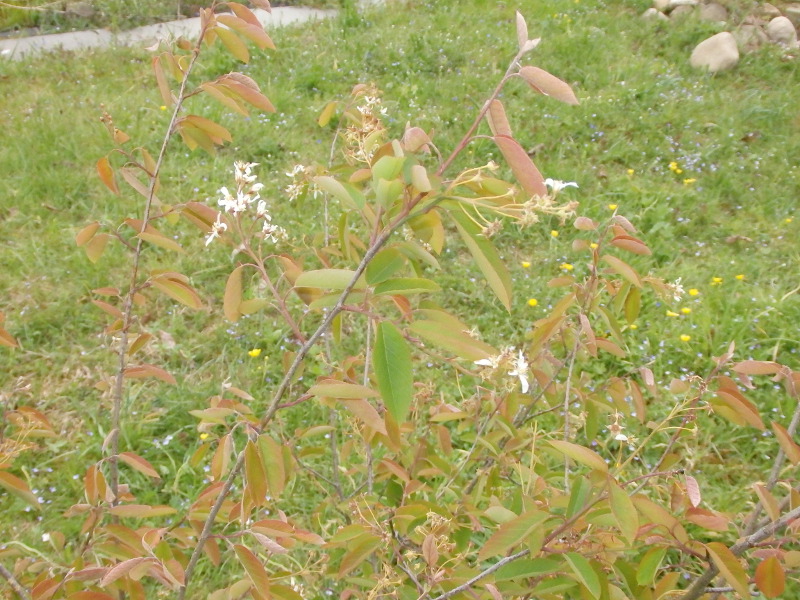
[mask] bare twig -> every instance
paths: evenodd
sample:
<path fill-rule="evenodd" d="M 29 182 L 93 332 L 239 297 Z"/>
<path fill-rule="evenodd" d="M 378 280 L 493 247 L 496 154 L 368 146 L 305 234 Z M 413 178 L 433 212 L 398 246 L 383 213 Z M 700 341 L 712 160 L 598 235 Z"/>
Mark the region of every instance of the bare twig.
<path fill-rule="evenodd" d="M 735 556 L 739 556 L 763 540 L 771 536 L 777 531 L 781 529 L 800 516 L 800 506 L 785 514 L 779 519 L 760 528 L 750 535 L 742 539 L 731 547 L 730 550 Z M 695 600 L 705 594 L 708 586 L 717 575 L 719 571 L 713 563 L 709 563 L 708 567 L 704 573 L 696 579 L 681 598 L 681 600 Z"/>
<path fill-rule="evenodd" d="M 119 503 L 119 474 L 118 463 L 121 411 L 124 394 L 124 382 L 129 342 L 129 330 L 133 322 L 133 300 L 137 289 L 141 259 L 145 241 L 140 237 L 137 241 L 134 253 L 129 286 L 123 305 L 123 323 L 118 348 L 118 366 L 114 384 L 110 448 L 110 486 L 113 497 L 112 506 Z M 200 52 L 200 47 L 207 29 L 207 24 L 201 31 L 190 61 L 185 71 L 172 115 L 159 152 L 155 167 L 149 181 L 148 193 L 144 209 L 140 233 L 144 233 L 148 227 L 159 174 L 165 157 L 168 144 L 172 137 L 185 95 L 186 86 Z"/>
<path fill-rule="evenodd" d="M 4 565 L 0 564 L 0 575 L 6 580 L 17 595 L 24 600 L 30 600 L 31 597 L 27 589 L 19 583 L 15 577 Z"/>
<path fill-rule="evenodd" d="M 506 564 L 512 562 L 529 554 L 529 550 L 525 549 L 502 559 L 490 567 L 486 569 L 464 583 L 432 599 L 433 600 L 445 600 L 462 592 L 468 590 L 478 582 L 496 571 Z"/>

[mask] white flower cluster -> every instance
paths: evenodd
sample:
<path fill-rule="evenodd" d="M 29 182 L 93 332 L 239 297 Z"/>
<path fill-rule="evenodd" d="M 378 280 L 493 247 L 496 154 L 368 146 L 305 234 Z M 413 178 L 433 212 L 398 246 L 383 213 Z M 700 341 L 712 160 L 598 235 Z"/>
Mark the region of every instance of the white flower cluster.
<path fill-rule="evenodd" d="M 513 355 L 515 350 L 512 346 L 502 351 L 500 355 L 486 358 L 474 361 L 474 364 L 485 367 L 492 371 L 499 369 L 503 364 L 510 368 L 507 372 L 508 376 L 516 378 L 519 380 L 523 395 L 529 391 L 529 382 L 528 377 L 529 365 L 524 355 L 522 350 L 518 350 L 516 356 Z"/>
<path fill-rule="evenodd" d="M 282 227 L 272 224 L 272 217 L 269 212 L 266 201 L 260 197 L 260 191 L 264 188 L 263 184 L 257 182 L 257 176 L 251 171 L 259 164 L 236 161 L 234 165 L 234 177 L 236 184 L 236 194 L 231 193 L 225 185 L 217 191 L 221 196 L 217 204 L 223 209 L 217 214 L 217 218 L 205 242 L 206 247 L 215 239 L 220 237 L 228 229 L 228 225 L 223 219 L 223 212 L 236 217 L 246 212 L 251 206 L 255 205 L 256 220 L 263 220 L 262 231 L 263 238 L 276 242 L 286 238 L 286 232 Z"/>

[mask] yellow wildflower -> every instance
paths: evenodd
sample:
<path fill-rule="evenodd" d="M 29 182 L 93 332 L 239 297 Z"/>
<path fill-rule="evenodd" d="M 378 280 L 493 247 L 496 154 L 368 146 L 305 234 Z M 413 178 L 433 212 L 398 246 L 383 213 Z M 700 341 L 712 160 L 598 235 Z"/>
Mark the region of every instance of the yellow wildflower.
<path fill-rule="evenodd" d="M 209 436 L 209 434 L 207 433 L 201 433 L 199 437 L 201 441 L 202 440 L 206 440 Z"/>
<path fill-rule="evenodd" d="M 673 311 L 669 310 L 666 311 L 666 316 L 671 317 L 678 317 L 679 315 L 679 314 Z"/>
<path fill-rule="evenodd" d="M 720 277 L 712 277 L 712 280 L 711 285 L 720 285 L 723 281 L 724 280 Z"/>
<path fill-rule="evenodd" d="M 528 298 L 527 304 L 532 307 L 534 307 L 538 305 L 538 300 L 534 298 L 530 298 L 529 300 Z"/>
<path fill-rule="evenodd" d="M 600 246 L 597 243 L 593 242 L 590 243 L 590 248 L 592 249 L 596 249 Z"/>
<path fill-rule="evenodd" d="M 613 203 L 612 204 L 608 204 L 607 206 L 609 210 L 616 210 L 618 207 L 618 205 Z"/>
<path fill-rule="evenodd" d="M 737 274 L 734 278 L 740 281 L 741 281 L 745 279 L 745 275 L 743 274 Z"/>
<path fill-rule="evenodd" d="M 630 177 L 631 176 L 635 173 L 634 169 L 629 168 L 628 170 L 627 168 L 627 173 Z"/>
<path fill-rule="evenodd" d="M 669 163 L 669 169 L 672 171 L 676 171 L 678 168 L 678 166 L 677 162 L 673 161 Z"/>
<path fill-rule="evenodd" d="M 695 178 L 687 178 L 683 180 L 683 184 L 685 185 L 689 185 L 694 183 L 698 180 Z"/>
<path fill-rule="evenodd" d="M 695 288 L 691 288 L 690 290 L 689 288 L 688 294 L 691 296 L 696 296 L 700 294 L 699 290 Z"/>
<path fill-rule="evenodd" d="M 165 105 L 161 105 L 159 108 L 160 110 L 165 111 L 167 110 L 167 106 Z"/>
<path fill-rule="evenodd" d="M 793 217 L 788 217 L 783 221 L 787 224 L 789 224 L 793 222 Z"/>
<path fill-rule="evenodd" d="M 248 353 L 249 356 L 255 358 L 259 357 L 263 351 L 259 348 L 252 348 Z"/>
<path fill-rule="evenodd" d="M 526 261 L 522 261 L 521 264 L 522 267 L 528 269 L 526 268 L 530 268 L 531 264 L 530 262 Z"/>
<path fill-rule="evenodd" d="M 634 329 L 638 329 L 638 325 L 634 323 L 633 323 L 629 325 L 629 329 L 636 330 Z"/>
<path fill-rule="evenodd" d="M 559 232 L 556 230 L 551 230 L 550 235 L 555 238 L 559 236 Z"/>
<path fill-rule="evenodd" d="M 568 271 L 572 271 L 574 268 L 574 266 L 572 264 L 568 263 L 562 263 L 560 266 L 561 269 Z"/>
<path fill-rule="evenodd" d="M 691 336 L 686 334 L 682 334 L 680 337 L 680 340 L 684 342 L 688 342 L 691 340 Z"/>
<path fill-rule="evenodd" d="M 690 314 L 692 311 L 692 309 L 688 307 L 683 307 L 682 309 L 681 307 L 681 312 L 686 315 Z"/>

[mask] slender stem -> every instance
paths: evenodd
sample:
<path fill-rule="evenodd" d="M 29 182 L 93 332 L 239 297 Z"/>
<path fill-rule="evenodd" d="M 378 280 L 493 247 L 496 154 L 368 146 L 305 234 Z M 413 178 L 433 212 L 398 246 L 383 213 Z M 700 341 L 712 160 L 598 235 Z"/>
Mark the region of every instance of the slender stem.
<path fill-rule="evenodd" d="M 13 574 L 4 565 L 0 564 L 0 575 L 6 580 L 17 595 L 24 600 L 30 600 L 31 597 L 27 589 L 19 583 Z"/>
<path fill-rule="evenodd" d="M 366 387 L 369 383 L 369 377 L 371 353 L 371 347 L 373 335 L 373 319 L 369 318 L 367 322 L 365 357 L 363 379 L 363 385 Z M 370 495 L 373 491 L 374 481 L 374 475 L 373 452 L 370 440 L 365 439 L 366 460 L 367 472 L 367 491 Z"/>
<path fill-rule="evenodd" d="M 800 516 L 800 506 L 785 514 L 777 520 L 764 526 L 735 544 L 729 550 L 736 556 L 740 556 L 747 550 L 756 545 L 763 540 L 771 536 L 777 531 L 781 529 Z M 719 572 L 717 568 L 713 563 L 709 563 L 709 565 L 705 572 L 694 581 L 680 600 L 695 600 L 706 593 L 706 589 Z"/>
<path fill-rule="evenodd" d="M 505 565 L 529 554 L 529 550 L 525 549 L 502 559 L 490 567 L 486 569 L 464 583 L 432 599 L 433 600 L 445 600 L 462 592 L 468 590 L 478 582 L 496 571 Z"/>
<path fill-rule="evenodd" d="M 133 322 L 133 300 L 138 288 L 139 273 L 144 244 L 144 240 L 138 237 L 134 253 L 128 290 L 123 305 L 123 324 L 118 349 L 118 366 L 114 385 L 110 448 L 110 486 L 113 497 L 112 506 L 119 503 L 119 474 L 118 463 L 121 411 L 124 398 L 124 381 L 129 343 L 129 330 Z M 175 106 L 152 174 L 149 181 L 148 194 L 145 204 L 140 233 L 145 232 L 149 223 L 158 177 L 165 158 L 167 147 L 172 136 L 182 106 L 189 77 L 198 58 L 201 44 L 206 31 L 204 27 L 194 49 L 191 60 L 184 74 Z"/>

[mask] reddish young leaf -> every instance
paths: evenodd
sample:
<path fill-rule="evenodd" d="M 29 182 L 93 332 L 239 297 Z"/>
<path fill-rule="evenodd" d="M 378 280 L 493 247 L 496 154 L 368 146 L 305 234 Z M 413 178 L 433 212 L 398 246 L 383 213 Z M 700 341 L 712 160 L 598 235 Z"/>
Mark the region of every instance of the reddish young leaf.
<path fill-rule="evenodd" d="M 177 510 L 169 506 L 163 505 L 156 506 L 128 504 L 129 505 L 118 505 L 108 508 L 108 513 L 121 517 L 146 518 L 164 516 L 175 514 Z"/>
<path fill-rule="evenodd" d="M 490 103 L 489 111 L 486 114 L 486 118 L 493 136 L 502 135 L 513 139 L 513 135 L 502 102 L 496 99 Z"/>
<path fill-rule="evenodd" d="M 158 276 L 151 279 L 152 285 L 172 298 L 185 305 L 194 309 L 198 309 L 202 307 L 202 302 L 196 291 L 190 286 L 182 281 L 166 276 Z"/>
<path fill-rule="evenodd" d="M 650 249 L 640 240 L 631 236 L 618 235 L 611 240 L 611 245 L 638 255 L 651 255 L 652 253 Z"/>
<path fill-rule="evenodd" d="M 772 361 L 766 361 L 744 360 L 732 366 L 732 370 L 736 372 L 748 375 L 773 375 L 779 373 L 781 370 L 781 365 Z"/>
<path fill-rule="evenodd" d="M 529 66 L 523 66 L 519 72 L 520 76 L 536 91 L 542 94 L 568 104 L 575 105 L 580 104 L 571 88 L 566 82 L 537 67 Z"/>
<path fill-rule="evenodd" d="M 223 304 L 223 312 L 226 318 L 232 322 L 236 322 L 241 316 L 240 306 L 242 301 L 242 273 L 245 265 L 240 265 L 232 271 L 227 280 L 224 293 Z"/>
<path fill-rule="evenodd" d="M 108 586 L 120 578 L 128 574 L 131 570 L 144 564 L 156 564 L 156 560 L 149 557 L 137 557 L 119 563 L 110 569 L 99 583 L 100 587 L 106 587 Z"/>
<path fill-rule="evenodd" d="M 699 506 L 702 500 L 699 485 L 694 477 L 687 475 L 685 478 L 685 482 L 687 494 L 692 505 L 695 508 Z"/>
<path fill-rule="evenodd" d="M 518 46 L 520 51 L 522 51 L 526 44 L 528 40 L 528 32 L 527 25 L 523 16 L 519 11 L 516 11 L 516 27 L 518 42 Z"/>
<path fill-rule="evenodd" d="M 119 454 L 118 458 L 127 464 L 132 468 L 150 477 L 161 479 L 160 475 L 148 461 L 134 453 L 130 452 L 124 452 Z"/>
<path fill-rule="evenodd" d="M 755 483 L 753 488 L 757 495 L 768 516 L 774 521 L 778 520 L 780 516 L 780 510 L 778 502 L 776 499 L 763 483 Z"/>
<path fill-rule="evenodd" d="M 152 65 L 160 94 L 165 105 L 170 106 L 174 103 L 174 99 L 170 89 L 161 65 L 161 56 L 155 56 L 152 60 Z"/>
<path fill-rule="evenodd" d="M 94 222 L 84 227 L 76 236 L 75 240 L 78 247 L 81 247 L 87 244 L 94 236 L 100 227 L 99 222 Z"/>
<path fill-rule="evenodd" d="M 777 422 L 773 421 L 771 425 L 781 448 L 791 462 L 796 466 L 800 461 L 800 445 L 794 442 L 792 438 L 784 427 Z"/>
<path fill-rule="evenodd" d="M 641 288 L 642 284 L 638 274 L 632 267 L 623 261 L 616 257 L 611 255 L 604 255 L 601 259 L 609 265 L 612 270 L 637 287 Z"/>
<path fill-rule="evenodd" d="M 124 372 L 124 377 L 132 379 L 139 379 L 153 377 L 163 381 L 172 385 L 176 385 L 177 383 L 176 379 L 172 375 L 162 368 L 149 364 L 141 364 L 127 367 Z"/>
<path fill-rule="evenodd" d="M 502 135 L 495 135 L 493 139 L 511 168 L 514 175 L 528 197 L 539 196 L 545 196 L 547 192 L 544 179 L 538 169 L 524 150 L 513 138 Z"/>
<path fill-rule="evenodd" d="M 239 560 L 256 589 L 261 594 L 265 597 L 269 597 L 269 577 L 262 563 L 255 554 L 243 545 L 235 544 L 234 549 Z"/>
<path fill-rule="evenodd" d="M 18 343 L 14 337 L 7 331 L 2 327 L 0 327 L 0 346 L 14 347 L 18 347 Z"/>

